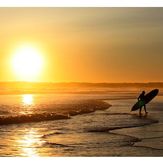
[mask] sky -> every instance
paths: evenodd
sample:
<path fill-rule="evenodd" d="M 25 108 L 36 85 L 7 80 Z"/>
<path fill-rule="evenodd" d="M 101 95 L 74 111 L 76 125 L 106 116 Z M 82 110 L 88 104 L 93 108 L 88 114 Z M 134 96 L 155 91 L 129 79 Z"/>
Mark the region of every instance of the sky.
<path fill-rule="evenodd" d="M 19 81 L 20 79 L 16 76 L 11 63 L 15 49 L 25 43 L 31 44 L 37 48 L 41 53 L 44 63 L 40 75 L 37 79 L 37 81 L 46 82 L 159 82 L 163 81 L 163 74 L 162 76 L 163 65 L 163 8 L 0 8 L 0 77 L 0 81 Z"/>

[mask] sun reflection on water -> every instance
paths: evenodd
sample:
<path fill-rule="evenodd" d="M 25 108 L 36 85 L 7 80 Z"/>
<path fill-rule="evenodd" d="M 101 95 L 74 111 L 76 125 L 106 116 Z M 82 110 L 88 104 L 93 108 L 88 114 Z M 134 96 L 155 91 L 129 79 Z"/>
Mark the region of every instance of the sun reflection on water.
<path fill-rule="evenodd" d="M 34 111 L 34 98 L 32 94 L 25 94 L 21 96 L 21 99 L 22 105 L 21 109 L 19 113 L 22 114 L 32 114 Z"/>
<path fill-rule="evenodd" d="M 32 128 L 29 130 L 25 131 L 25 134 L 21 137 L 19 138 L 18 143 L 21 149 L 22 153 L 21 155 L 24 156 L 31 157 L 35 157 L 39 156 L 39 152 L 38 151 L 39 147 L 43 144 L 43 142 L 40 138 L 40 136 L 37 131 Z"/>
<path fill-rule="evenodd" d="M 26 95 L 22 95 L 22 101 L 24 105 L 32 105 L 33 103 L 33 95 L 29 94 L 24 94 Z"/>

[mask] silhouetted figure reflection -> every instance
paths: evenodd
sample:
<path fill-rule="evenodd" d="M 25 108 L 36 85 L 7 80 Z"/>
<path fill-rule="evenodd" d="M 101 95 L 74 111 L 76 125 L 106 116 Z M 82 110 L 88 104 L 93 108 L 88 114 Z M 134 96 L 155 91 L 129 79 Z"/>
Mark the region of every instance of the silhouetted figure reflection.
<path fill-rule="evenodd" d="M 141 91 L 143 92 L 139 95 L 138 100 L 139 101 L 140 100 L 144 101 L 145 99 L 144 100 L 145 96 L 145 91 Z M 143 106 L 144 106 L 144 109 L 146 116 L 148 112 L 146 110 L 146 105 L 145 104 L 142 106 L 140 107 L 139 112 L 139 116 L 141 116 L 141 111 Z"/>

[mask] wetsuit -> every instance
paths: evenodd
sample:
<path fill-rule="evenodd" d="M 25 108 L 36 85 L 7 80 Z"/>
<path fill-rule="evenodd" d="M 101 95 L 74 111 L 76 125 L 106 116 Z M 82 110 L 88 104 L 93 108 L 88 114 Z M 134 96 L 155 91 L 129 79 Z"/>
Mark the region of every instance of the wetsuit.
<path fill-rule="evenodd" d="M 139 97 L 138 96 L 138 100 L 144 100 L 145 94 L 146 93 L 141 93 Z M 139 115 L 141 115 L 141 111 L 143 106 L 141 107 L 140 107 L 139 111 Z M 144 105 L 144 109 L 146 114 L 147 114 L 146 107 L 145 103 Z"/>

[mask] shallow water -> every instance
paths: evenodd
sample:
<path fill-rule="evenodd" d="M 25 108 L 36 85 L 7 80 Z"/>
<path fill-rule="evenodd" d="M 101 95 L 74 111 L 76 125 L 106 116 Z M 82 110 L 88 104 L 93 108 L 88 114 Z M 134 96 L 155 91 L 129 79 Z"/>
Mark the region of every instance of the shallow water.
<path fill-rule="evenodd" d="M 113 96 L 109 95 L 80 95 L 35 95 L 1 95 L 0 100 L 1 115 L 6 116 L 21 114 L 37 113 L 54 111 L 54 107 L 58 105 L 63 107 L 68 104 L 73 104 L 79 103 L 81 106 L 80 100 L 97 99 L 104 99 L 113 106 L 105 110 L 96 111 L 88 114 L 77 115 L 68 119 L 49 121 L 45 121 L 34 123 L 4 125 L 0 126 L 0 156 L 162 156 L 163 154 L 162 146 L 160 143 L 162 140 L 163 134 L 162 125 L 163 121 L 162 116 L 163 97 L 159 96 L 152 102 L 148 106 L 149 116 L 140 118 L 134 113 L 130 113 L 130 108 L 136 100 L 127 98 L 125 93 L 124 95 L 114 94 Z M 110 100 L 113 99 L 118 99 L 123 96 L 123 100 Z M 152 144 L 146 141 L 152 139 Z"/>

